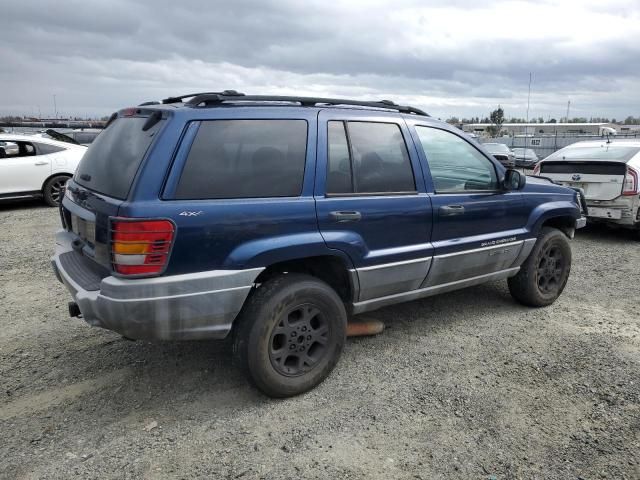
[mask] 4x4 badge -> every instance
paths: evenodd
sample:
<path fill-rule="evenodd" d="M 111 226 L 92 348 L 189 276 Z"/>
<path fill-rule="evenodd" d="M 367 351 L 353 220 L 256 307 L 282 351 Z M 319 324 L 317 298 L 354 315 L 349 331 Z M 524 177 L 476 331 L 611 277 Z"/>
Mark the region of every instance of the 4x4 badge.
<path fill-rule="evenodd" d="M 198 216 L 205 212 L 202 211 L 184 211 L 178 214 L 181 216 L 190 216 L 188 217 Z"/>

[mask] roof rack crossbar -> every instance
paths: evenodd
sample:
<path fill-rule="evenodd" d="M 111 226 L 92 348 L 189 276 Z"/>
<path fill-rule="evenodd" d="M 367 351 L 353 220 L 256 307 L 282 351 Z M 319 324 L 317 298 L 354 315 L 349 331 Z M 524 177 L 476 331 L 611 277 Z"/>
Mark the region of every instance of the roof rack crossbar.
<path fill-rule="evenodd" d="M 202 92 L 183 95 L 179 96 L 169 97 L 162 100 L 162 104 L 180 103 L 187 98 L 195 97 L 205 95 L 219 95 L 240 96 L 244 96 L 244 94 L 233 90 L 225 90 L 221 92 Z"/>
<path fill-rule="evenodd" d="M 430 116 L 425 112 L 417 108 L 411 106 L 399 105 L 389 100 L 371 101 L 360 101 L 356 100 L 315 97 L 282 96 L 260 95 L 248 95 L 232 93 L 229 91 L 219 93 L 211 92 L 181 97 L 181 99 L 191 97 L 185 104 L 192 107 L 218 105 L 228 102 L 236 101 L 239 102 L 266 102 L 297 103 L 303 106 L 334 105 L 359 106 L 375 108 L 395 110 L 404 113 L 412 113 L 417 115 Z"/>

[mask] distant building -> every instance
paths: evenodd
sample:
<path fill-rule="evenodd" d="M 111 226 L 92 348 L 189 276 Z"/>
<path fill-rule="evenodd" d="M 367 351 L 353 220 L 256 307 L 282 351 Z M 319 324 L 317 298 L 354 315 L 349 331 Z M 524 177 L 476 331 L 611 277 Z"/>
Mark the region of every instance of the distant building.
<path fill-rule="evenodd" d="M 619 133 L 626 134 L 640 134 L 640 125 L 619 125 L 617 129 Z"/>
<path fill-rule="evenodd" d="M 598 135 L 615 134 L 622 131 L 621 126 L 611 123 L 504 123 L 502 126 L 502 135 L 512 136 L 525 135 L 529 135 L 536 136 L 540 135 L 571 134 Z M 462 124 L 462 130 L 468 133 L 473 133 L 479 136 L 485 136 L 487 129 L 493 124 L 487 123 L 478 123 L 474 124 Z M 640 126 L 626 125 L 622 127 L 640 127 Z"/>

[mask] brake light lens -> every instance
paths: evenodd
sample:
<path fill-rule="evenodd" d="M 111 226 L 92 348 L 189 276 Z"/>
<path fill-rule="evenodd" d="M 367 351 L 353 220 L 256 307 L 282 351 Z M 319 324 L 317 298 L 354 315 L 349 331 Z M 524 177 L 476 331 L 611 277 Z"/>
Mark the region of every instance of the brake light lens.
<path fill-rule="evenodd" d="M 112 262 L 114 271 L 122 275 L 150 275 L 162 273 L 168 261 L 169 254 L 175 234 L 175 226 L 170 220 L 144 220 L 116 218 L 111 220 L 111 248 Z"/>
<path fill-rule="evenodd" d="M 534 167 L 533 171 L 533 175 L 539 175 L 540 171 L 540 162 L 538 162 Z"/>
<path fill-rule="evenodd" d="M 623 188 L 622 195 L 629 196 L 635 195 L 639 194 L 639 177 L 638 173 L 634 168 L 627 166 L 627 169 L 623 184 Z"/>

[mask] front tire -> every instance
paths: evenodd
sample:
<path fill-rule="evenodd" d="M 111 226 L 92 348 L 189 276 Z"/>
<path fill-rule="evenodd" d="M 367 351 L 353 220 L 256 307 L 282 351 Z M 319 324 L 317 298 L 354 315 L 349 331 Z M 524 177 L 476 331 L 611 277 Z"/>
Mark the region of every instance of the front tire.
<path fill-rule="evenodd" d="M 289 397 L 308 391 L 323 381 L 335 367 L 345 344 L 347 317 L 344 305 L 337 293 L 327 284 L 309 275 L 292 273 L 271 278 L 252 293 L 242 310 L 234 334 L 234 357 L 250 381 L 265 394 L 274 397 Z"/>
<path fill-rule="evenodd" d="M 43 193 L 44 199 L 47 204 L 52 207 L 57 207 L 62 199 L 65 184 L 69 179 L 71 177 L 64 175 L 56 175 L 48 180 L 45 184 L 43 188 Z"/>
<path fill-rule="evenodd" d="M 508 279 L 508 286 L 512 297 L 522 304 L 533 307 L 541 307 L 550 305 L 556 300 L 565 288 L 570 272 L 572 255 L 569 241 L 565 234 L 557 229 L 549 227 L 544 227 L 532 251 L 521 267 L 519 272 L 515 276 Z"/>

